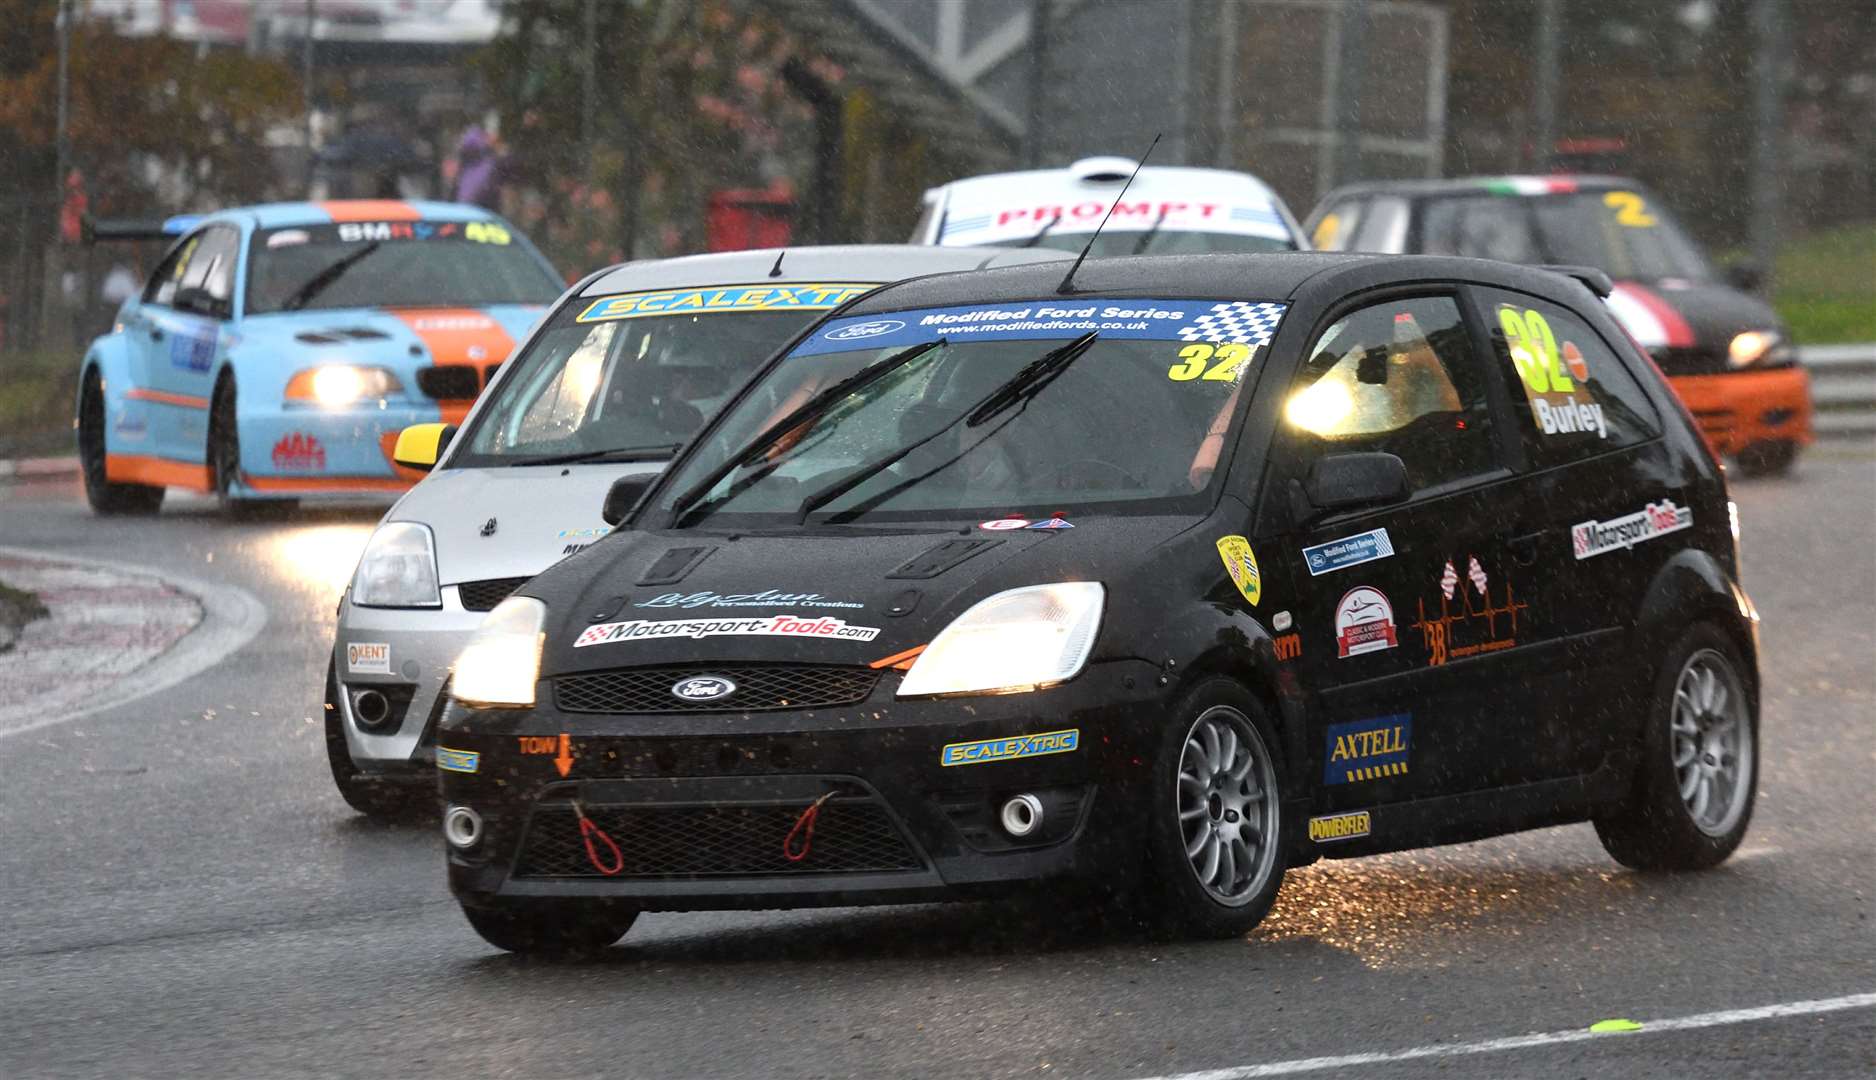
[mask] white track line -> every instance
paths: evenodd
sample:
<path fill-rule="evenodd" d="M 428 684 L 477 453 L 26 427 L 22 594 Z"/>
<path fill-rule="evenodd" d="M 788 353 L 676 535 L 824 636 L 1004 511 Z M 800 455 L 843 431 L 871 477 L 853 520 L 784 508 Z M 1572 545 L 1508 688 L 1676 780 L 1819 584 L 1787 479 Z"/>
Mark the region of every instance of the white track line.
<path fill-rule="evenodd" d="M 70 712 L 48 714 L 20 722 L 0 705 L 0 719 L 9 725 L 0 728 L 0 741 L 26 733 L 88 717 L 169 688 L 214 665 L 246 645 L 267 623 L 267 609 L 252 594 L 235 586 L 208 582 L 132 563 L 0 546 L 0 555 L 60 563 L 90 565 L 159 580 L 195 597 L 203 605 L 203 620 L 170 648 L 112 685 L 96 700 Z"/>
<path fill-rule="evenodd" d="M 1592 1033 L 1587 1028 L 1500 1038 L 1475 1042 L 1414 1047 L 1401 1050 L 1301 1059 L 1143 1078 L 1139 1080 L 1246 1080 L 1360 1066 L 1369 1066 L 1421 1059 L 1436 1059 L 1541 1047 L 1594 1040 L 1624 1038 L 1855 1009 L 1876 1007 L 1876 992 L 1835 998 L 1793 1002 L 1644 1022 L 1642 1031 L 1622 1033 Z"/>

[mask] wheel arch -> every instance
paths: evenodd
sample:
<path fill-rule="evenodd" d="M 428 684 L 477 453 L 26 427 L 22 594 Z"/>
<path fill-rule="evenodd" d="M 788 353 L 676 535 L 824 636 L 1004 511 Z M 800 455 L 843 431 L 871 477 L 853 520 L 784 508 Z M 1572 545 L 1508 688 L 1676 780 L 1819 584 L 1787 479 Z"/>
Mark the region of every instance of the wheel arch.
<path fill-rule="evenodd" d="M 1711 553 L 1690 547 L 1677 553 L 1658 571 L 1645 594 L 1637 621 L 1636 637 L 1640 655 L 1657 656 L 1677 639 L 1690 623 L 1698 621 L 1712 624 L 1738 648 L 1745 669 L 1739 672 L 1748 685 L 1755 720 L 1758 716 L 1762 681 L 1759 672 L 1758 614 L 1750 598 Z"/>

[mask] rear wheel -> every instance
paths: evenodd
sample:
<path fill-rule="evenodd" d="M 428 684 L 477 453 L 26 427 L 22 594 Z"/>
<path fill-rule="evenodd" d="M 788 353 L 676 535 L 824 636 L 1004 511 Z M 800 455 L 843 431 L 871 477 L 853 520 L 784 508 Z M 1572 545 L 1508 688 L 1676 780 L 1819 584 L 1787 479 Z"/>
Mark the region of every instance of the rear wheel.
<path fill-rule="evenodd" d="M 1739 451 L 1736 460 L 1742 475 L 1749 477 L 1759 477 L 1781 475 L 1790 472 L 1798 455 L 1798 443 L 1788 440 L 1775 440 L 1750 444 Z"/>
<path fill-rule="evenodd" d="M 235 385 L 231 376 L 224 375 L 216 386 L 212 400 L 208 428 L 207 455 L 216 497 L 224 516 L 241 519 L 289 514 L 297 505 L 297 500 L 258 500 L 239 497 L 233 493 L 241 475 L 241 455 Z"/>
<path fill-rule="evenodd" d="M 1737 650 L 1726 636 L 1709 624 L 1697 624 L 1681 638 L 1658 676 L 1634 791 L 1623 807 L 1594 821 L 1604 848 L 1620 863 L 1639 870 L 1701 870 L 1720 864 L 1738 847 L 1751 820 L 1757 777 L 1757 718 Z"/>
<path fill-rule="evenodd" d="M 329 660 L 325 691 L 325 740 L 329 766 L 335 785 L 346 802 L 355 810 L 374 820 L 386 822 L 410 819 L 435 806 L 435 792 L 429 787 L 413 783 L 400 784 L 376 779 L 361 773 L 352 759 L 346 741 L 335 663 Z"/>
<path fill-rule="evenodd" d="M 1235 682 L 1216 678 L 1197 687 L 1185 698 L 1163 736 L 1152 783 L 1149 827 L 1151 908 L 1168 929 L 1196 936 L 1230 938 L 1248 932 L 1262 920 L 1273 904 L 1284 877 L 1280 774 L 1274 732 L 1255 698 Z"/>
<path fill-rule="evenodd" d="M 513 953 L 558 958 L 579 958 L 599 953 L 625 936 L 639 915 L 635 909 L 607 906 L 523 906 L 485 908 L 462 904 L 462 911 L 472 927 L 488 944 Z"/>
<path fill-rule="evenodd" d="M 145 515 L 154 513 L 161 507 L 166 491 L 160 486 L 109 482 L 107 478 L 106 412 L 101 379 L 94 369 L 86 373 L 81 392 L 77 437 L 82 476 L 88 504 L 99 515 Z"/>

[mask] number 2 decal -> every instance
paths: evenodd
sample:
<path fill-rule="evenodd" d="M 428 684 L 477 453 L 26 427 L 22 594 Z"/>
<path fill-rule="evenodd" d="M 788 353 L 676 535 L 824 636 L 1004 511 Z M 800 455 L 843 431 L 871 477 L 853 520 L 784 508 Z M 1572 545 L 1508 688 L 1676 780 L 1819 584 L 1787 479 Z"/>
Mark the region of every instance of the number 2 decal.
<path fill-rule="evenodd" d="M 1501 305 L 1498 310 L 1500 322 L 1505 334 L 1512 360 L 1522 380 L 1531 392 L 1540 394 L 1552 392 L 1573 393 L 1575 388 L 1562 362 L 1555 337 L 1548 323 L 1538 311 L 1529 308 L 1521 313 L 1510 305 Z"/>
<path fill-rule="evenodd" d="M 1226 343 L 1215 346 L 1203 343 L 1194 343 L 1179 350 L 1178 355 L 1184 362 L 1172 366 L 1168 372 L 1168 378 L 1175 381 L 1205 380 L 1230 381 L 1237 378 L 1239 368 L 1251 357 L 1250 347 L 1240 343 Z M 1216 363 L 1207 368 L 1207 363 L 1215 359 Z"/>
<path fill-rule="evenodd" d="M 1644 202 L 1640 196 L 1632 192 L 1622 191 L 1612 191 L 1605 194 L 1603 200 L 1606 206 L 1616 210 L 1615 219 L 1617 223 L 1627 227 L 1645 228 L 1654 226 L 1657 222 L 1655 218 L 1648 212 Z"/>

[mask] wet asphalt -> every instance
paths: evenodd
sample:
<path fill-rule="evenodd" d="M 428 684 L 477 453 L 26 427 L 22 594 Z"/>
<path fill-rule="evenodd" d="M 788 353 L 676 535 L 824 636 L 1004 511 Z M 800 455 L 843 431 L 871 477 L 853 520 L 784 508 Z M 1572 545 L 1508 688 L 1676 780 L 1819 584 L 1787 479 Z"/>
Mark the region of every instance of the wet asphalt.
<path fill-rule="evenodd" d="M 1876 991 L 1876 455 L 1827 447 L 1784 480 L 1740 482 L 1746 585 L 1764 615 L 1763 768 L 1755 821 L 1741 853 L 1719 870 L 1690 876 L 1638 875 L 1615 865 L 1585 825 L 1296 871 L 1263 927 L 1242 941 L 1166 944 L 1069 908 L 962 905 L 783 913 L 649 915 L 599 962 L 559 966 L 497 954 L 471 933 L 447 893 L 433 826 L 374 826 L 352 815 L 331 788 L 322 753 L 319 693 L 338 595 L 381 506 L 320 511 L 285 523 L 228 524 L 204 502 L 178 499 L 155 521 L 94 519 L 68 485 L 0 489 L 0 544 L 127 562 L 246 589 L 267 607 L 268 624 L 238 652 L 187 681 L 120 708 L 0 740 L 0 1077 L 879 1077 L 1065 1076 L 1119 1080 L 1573 1030 L 1613 1016 L 1648 1021 Z M 1843 1077 L 1876 1075 L 1876 1007 L 1669 1032 L 1370 1064 L 1346 1074 L 1379 1077 Z"/>

